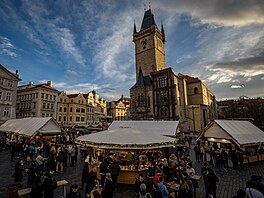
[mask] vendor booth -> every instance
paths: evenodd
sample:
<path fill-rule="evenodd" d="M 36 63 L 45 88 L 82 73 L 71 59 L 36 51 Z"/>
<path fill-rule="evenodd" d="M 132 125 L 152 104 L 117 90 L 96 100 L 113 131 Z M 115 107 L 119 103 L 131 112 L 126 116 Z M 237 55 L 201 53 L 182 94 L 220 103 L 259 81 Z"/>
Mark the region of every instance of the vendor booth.
<path fill-rule="evenodd" d="M 174 121 L 168 121 L 166 125 L 161 121 L 158 122 L 154 121 L 122 121 L 116 121 L 118 122 L 113 122 L 113 126 L 109 126 L 109 130 L 92 134 L 81 136 L 77 138 L 76 142 L 80 144 L 84 144 L 89 147 L 93 148 L 97 156 L 111 156 L 119 165 L 121 169 L 118 179 L 118 183 L 127 184 L 134 184 L 136 176 L 138 178 L 139 173 L 146 171 L 147 166 L 149 158 L 149 156 L 158 155 L 164 156 L 167 148 L 172 148 L 176 143 L 176 139 L 171 137 L 165 136 L 164 134 L 170 135 L 175 134 L 177 127 L 178 122 Z M 154 129 L 152 124 L 155 125 Z M 159 125 L 156 123 L 160 123 Z M 100 178 L 99 173 L 98 176 Z"/>
<path fill-rule="evenodd" d="M 264 132 L 249 121 L 233 120 L 215 120 L 205 129 L 203 133 L 201 133 L 198 139 L 204 140 L 212 144 L 216 145 L 220 149 L 224 149 L 228 152 L 234 150 L 240 151 L 244 153 L 244 163 L 248 163 L 261 160 L 264 160 L 263 149 L 264 151 Z"/>
<path fill-rule="evenodd" d="M 0 127 L 0 132 L 6 132 L 11 133 L 15 136 L 28 138 L 31 139 L 46 139 L 51 141 L 55 141 L 56 135 L 62 135 L 62 133 L 60 127 L 56 121 L 56 120 L 50 117 L 44 117 L 46 118 L 38 117 L 34 117 L 32 118 L 12 119 L 7 121 L 3 124 Z"/>

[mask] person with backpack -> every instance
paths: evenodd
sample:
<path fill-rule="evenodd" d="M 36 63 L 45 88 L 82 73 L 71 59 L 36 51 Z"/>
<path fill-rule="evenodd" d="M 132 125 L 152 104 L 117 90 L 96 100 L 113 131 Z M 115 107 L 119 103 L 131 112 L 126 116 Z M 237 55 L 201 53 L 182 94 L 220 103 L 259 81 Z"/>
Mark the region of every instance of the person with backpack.
<path fill-rule="evenodd" d="M 139 198 L 152 198 L 151 194 L 148 192 L 147 192 L 145 183 L 142 183 L 140 186 Z"/>

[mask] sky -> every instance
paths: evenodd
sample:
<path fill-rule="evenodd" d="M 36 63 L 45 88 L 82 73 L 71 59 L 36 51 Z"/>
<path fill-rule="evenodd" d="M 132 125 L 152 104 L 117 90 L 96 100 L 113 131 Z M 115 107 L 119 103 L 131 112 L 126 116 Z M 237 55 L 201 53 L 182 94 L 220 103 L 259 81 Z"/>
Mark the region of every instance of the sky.
<path fill-rule="evenodd" d="M 176 74 L 180 73 L 201 79 L 216 96 L 217 100 L 236 99 L 241 96 L 254 97 L 264 97 L 264 0 L 187 0 L 153 0 L 149 1 L 141 0 L 40 0 L 36 1 L 30 0 L 0 0 L 0 63 L 12 72 L 19 71 L 21 81 L 19 85 L 27 84 L 32 81 L 36 84 L 44 83 L 49 80 L 53 80 L 53 87 L 60 91 L 65 90 L 68 94 L 81 92 L 85 93 L 94 90 L 102 97 L 108 101 L 117 100 L 122 95 L 129 97 L 129 89 L 136 83 L 135 70 L 135 46 L 132 40 L 134 22 L 139 32 L 145 9 L 151 8 L 158 28 L 163 24 L 166 36 L 165 50 L 167 67 L 172 67 Z"/>

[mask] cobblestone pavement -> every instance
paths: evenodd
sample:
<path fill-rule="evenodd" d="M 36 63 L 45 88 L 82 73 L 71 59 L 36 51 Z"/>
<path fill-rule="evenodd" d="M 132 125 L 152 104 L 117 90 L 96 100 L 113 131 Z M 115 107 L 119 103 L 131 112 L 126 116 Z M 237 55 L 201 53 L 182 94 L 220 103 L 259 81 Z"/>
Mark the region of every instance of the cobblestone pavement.
<path fill-rule="evenodd" d="M 246 181 L 250 180 L 250 176 L 254 174 L 264 176 L 264 162 L 258 162 L 253 164 L 245 166 L 245 171 L 239 172 L 234 171 L 230 168 L 227 175 L 220 175 L 218 174 L 220 181 L 217 188 L 217 198 L 229 198 L 236 194 L 237 189 L 245 188 Z M 15 162 L 10 162 L 10 157 L 8 152 L 2 152 L 0 155 L 0 198 L 5 198 L 6 187 L 13 182 L 13 178 L 11 177 L 14 171 Z M 72 183 L 76 183 L 80 185 L 80 181 L 81 177 L 83 163 L 80 158 L 76 165 L 75 167 L 67 167 L 62 174 L 54 175 L 54 177 L 58 180 L 66 179 L 69 183 L 67 190 L 69 187 Z M 114 198 L 134 198 L 134 192 L 133 187 L 125 186 L 119 186 L 114 194 Z M 202 178 L 199 182 L 199 187 L 197 190 L 197 198 L 204 198 L 204 187 Z M 203 163 L 198 163 L 194 161 L 193 164 L 196 171 L 200 176 L 201 165 L 202 167 Z M 55 191 L 55 198 L 62 198 L 62 188 L 58 187 Z M 24 174 L 23 182 L 23 186 L 26 187 L 27 176 L 28 175 Z M 191 150 L 191 159 L 193 156 L 193 150 Z"/>

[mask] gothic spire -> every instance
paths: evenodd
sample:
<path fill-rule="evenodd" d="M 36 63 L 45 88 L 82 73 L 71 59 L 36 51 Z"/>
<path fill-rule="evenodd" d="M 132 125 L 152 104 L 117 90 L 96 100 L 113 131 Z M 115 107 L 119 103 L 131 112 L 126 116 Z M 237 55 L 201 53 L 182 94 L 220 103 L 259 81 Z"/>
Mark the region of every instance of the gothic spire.
<path fill-rule="evenodd" d="M 134 24 L 134 34 L 137 33 L 135 21 Z"/>
<path fill-rule="evenodd" d="M 142 31 L 152 26 L 152 25 L 156 25 L 154 18 L 154 16 L 151 11 L 151 9 L 150 9 L 146 11 L 145 12 L 142 23 L 140 31 Z"/>
<path fill-rule="evenodd" d="M 163 39 L 163 42 L 165 42 L 165 33 L 164 28 L 162 23 L 161 30 L 162 35 Z"/>

